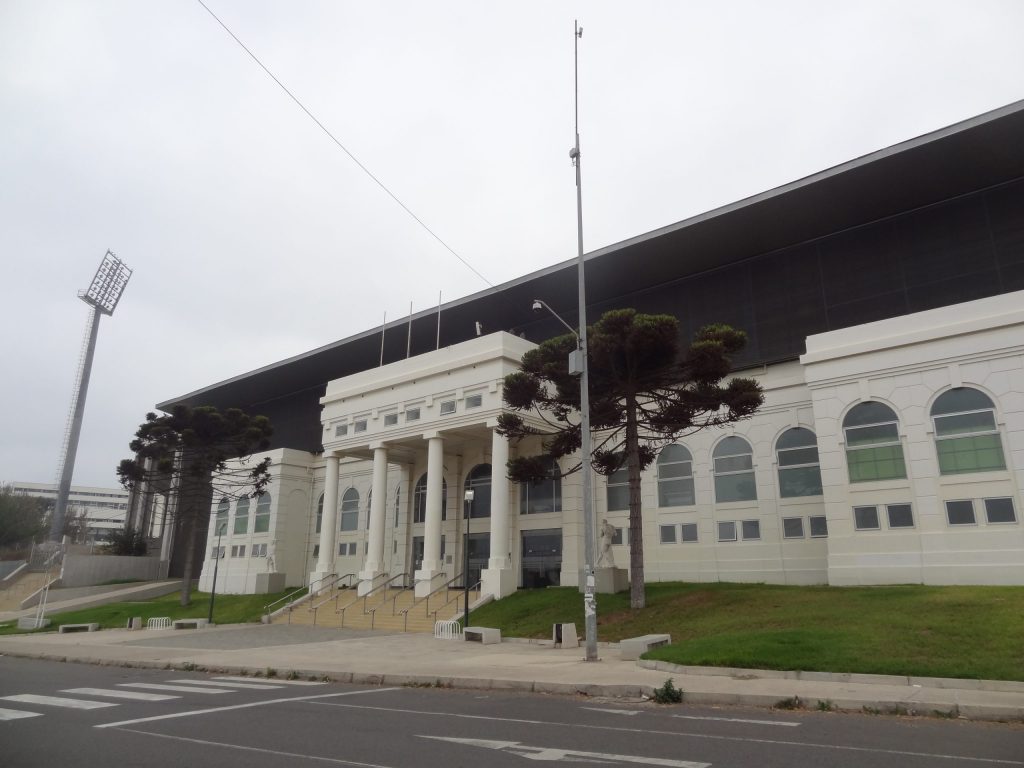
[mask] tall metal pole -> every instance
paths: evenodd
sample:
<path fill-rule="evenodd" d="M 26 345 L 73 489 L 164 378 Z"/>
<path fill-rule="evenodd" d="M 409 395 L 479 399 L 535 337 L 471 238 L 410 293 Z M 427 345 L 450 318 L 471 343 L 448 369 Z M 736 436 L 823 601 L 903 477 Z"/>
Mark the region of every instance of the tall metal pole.
<path fill-rule="evenodd" d="M 593 511 L 592 458 L 592 444 L 590 427 L 589 378 L 584 252 L 583 239 L 580 142 L 578 124 L 578 41 L 582 35 L 582 29 L 574 19 L 574 86 L 575 144 L 571 154 L 575 167 L 577 209 L 579 336 L 579 342 L 582 353 L 582 374 L 580 379 L 581 421 L 581 451 L 584 530 L 584 604 L 586 661 L 597 661 L 597 611 L 595 593 L 596 588 L 594 572 L 596 543 L 595 538 L 595 524 Z"/>

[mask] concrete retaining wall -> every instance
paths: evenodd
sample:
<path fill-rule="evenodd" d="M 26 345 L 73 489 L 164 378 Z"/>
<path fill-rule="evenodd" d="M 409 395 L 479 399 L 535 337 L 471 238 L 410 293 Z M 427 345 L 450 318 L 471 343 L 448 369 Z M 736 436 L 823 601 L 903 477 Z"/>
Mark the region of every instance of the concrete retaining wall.
<path fill-rule="evenodd" d="M 146 581 L 152 581 L 166 578 L 166 562 L 161 562 L 157 557 L 138 557 L 128 556 L 67 554 L 65 558 L 61 582 L 62 587 L 90 586 L 121 579 L 136 579 Z"/>
<path fill-rule="evenodd" d="M 10 561 L 0 561 L 0 580 L 4 579 L 26 562 L 23 560 L 14 560 Z"/>

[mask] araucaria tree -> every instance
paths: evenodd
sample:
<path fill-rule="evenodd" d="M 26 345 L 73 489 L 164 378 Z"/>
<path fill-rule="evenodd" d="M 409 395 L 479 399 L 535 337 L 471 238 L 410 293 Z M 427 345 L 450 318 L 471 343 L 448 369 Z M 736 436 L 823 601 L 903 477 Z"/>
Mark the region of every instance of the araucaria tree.
<path fill-rule="evenodd" d="M 210 515 L 211 499 L 251 497 L 262 495 L 270 479 L 268 458 L 250 466 L 246 459 L 255 452 L 268 449 L 272 430 L 269 420 L 263 416 L 251 416 L 236 408 L 221 411 L 209 406 L 192 408 L 179 405 L 168 415 L 149 413 L 128 447 L 136 457 L 122 460 L 116 471 L 124 488 L 130 489 L 144 483 L 149 487 L 171 488 L 174 494 L 173 511 L 186 546 L 181 597 L 182 606 L 190 604 L 196 537 L 200 515 Z"/>
<path fill-rule="evenodd" d="M 752 379 L 737 377 L 724 381 L 731 371 L 730 356 L 744 346 L 747 335 L 726 325 L 710 325 L 699 330 L 689 348 L 680 348 L 678 321 L 673 316 L 640 314 L 631 308 L 606 312 L 588 331 L 589 397 L 594 446 L 592 467 L 606 477 L 624 467 L 628 469 L 631 608 L 645 606 L 641 495 L 641 472 L 653 462 L 660 447 L 704 428 L 725 426 L 750 416 L 764 402 L 760 385 Z M 503 390 L 504 404 L 517 413 L 503 413 L 499 419 L 499 432 L 513 439 L 542 434 L 542 454 L 516 457 L 508 462 L 509 479 L 519 482 L 537 482 L 545 476 L 547 461 L 578 453 L 581 445 L 579 378 L 568 372 L 568 354 L 577 347 L 575 336 L 565 335 L 547 341 L 524 355 L 520 370 L 505 377 Z M 519 413 L 532 413 L 530 424 Z"/>

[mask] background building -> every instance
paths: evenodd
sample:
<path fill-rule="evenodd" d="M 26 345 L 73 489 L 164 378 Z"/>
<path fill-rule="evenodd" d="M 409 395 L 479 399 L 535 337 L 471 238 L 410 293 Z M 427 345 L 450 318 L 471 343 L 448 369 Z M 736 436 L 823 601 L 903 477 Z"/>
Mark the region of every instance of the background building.
<path fill-rule="evenodd" d="M 68 502 L 68 518 L 76 518 L 84 514 L 85 528 L 77 543 L 95 543 L 104 541 L 111 531 L 125 528 L 129 496 L 128 491 L 120 488 L 104 488 L 72 485 L 70 491 Z M 36 483 L 16 481 L 11 484 L 14 492 L 47 499 L 52 505 L 56 503 L 57 485 L 53 483 Z"/>

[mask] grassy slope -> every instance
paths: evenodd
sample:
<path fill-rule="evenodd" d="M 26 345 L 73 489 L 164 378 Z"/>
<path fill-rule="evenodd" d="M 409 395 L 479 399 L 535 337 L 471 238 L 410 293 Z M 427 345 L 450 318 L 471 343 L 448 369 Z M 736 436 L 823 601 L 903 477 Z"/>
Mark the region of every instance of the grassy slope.
<path fill-rule="evenodd" d="M 98 622 L 102 628 L 124 628 L 131 617 L 142 617 L 144 624 L 146 619 L 154 617 L 187 618 L 207 617 L 209 613 L 209 594 L 193 591 L 191 606 L 180 607 L 178 592 L 146 601 L 117 603 L 80 610 L 46 615 L 52 619 L 52 629 L 61 624 Z M 265 605 L 272 602 L 294 590 L 283 593 L 254 595 L 217 595 L 215 599 L 214 621 L 221 624 L 258 622 Z M 0 634 L 16 634 L 19 630 L 10 626 L 0 626 Z"/>
<path fill-rule="evenodd" d="M 934 587 L 913 585 L 878 587 L 797 587 L 754 584 L 700 584 L 660 583 L 647 585 L 648 608 L 639 612 L 629 611 L 627 594 L 598 596 L 599 639 L 607 642 L 654 632 L 671 633 L 674 643 L 651 653 L 649 657 L 682 664 L 997 679 L 1024 680 L 1024 587 Z M 575 588 L 553 588 L 521 592 L 474 612 L 472 624 L 501 627 L 505 636 L 550 637 L 552 623 L 574 621 L 582 634 L 582 598 Z"/>

